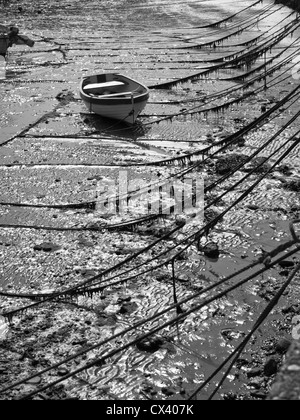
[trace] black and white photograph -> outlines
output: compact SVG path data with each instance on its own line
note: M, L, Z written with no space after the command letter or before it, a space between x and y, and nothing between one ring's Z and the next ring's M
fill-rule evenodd
M300 400L300 23L300 0L0 0L0 400L27 401L67 400L100 401L99 416L199 416L203 411L198 401L257 401Z

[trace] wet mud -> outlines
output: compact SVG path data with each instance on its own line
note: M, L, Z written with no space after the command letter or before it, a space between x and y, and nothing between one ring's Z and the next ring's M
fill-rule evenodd
M298 251L284 259L284 253L269 254L281 244L291 240L290 221L300 217L299 184L299 80L293 76L299 51L299 17L288 8L270 1L143 1L132 0L25 2L0 2L2 23L16 25L35 40L35 48L15 46L8 53L5 77L0 80L0 259L0 379L3 399L28 398L38 399L159 400L189 399L247 335L263 311L295 268L299 257ZM299 314L300 282L297 274L290 287L249 342L215 398L220 399L265 399L283 358L282 339L291 340L293 318ZM100 72L121 72L150 86L150 100L134 126L130 127L88 113L78 94L81 76ZM185 172L199 183L203 182L205 211L194 206L178 214L161 215L141 202L153 180L179 189ZM106 206L105 186L110 183L118 185L125 173L132 179L142 180L141 187L132 186L125 198L127 211L116 212L116 208ZM193 398L208 399L220 379L220 374ZM254 277L235 289L233 285L250 275ZM228 276L228 281L211 290L212 286ZM245 269L256 260L260 274L253 268ZM120 206L118 190L110 191ZM207 244L213 244L214 255L207 253ZM280 256L284 261L271 265ZM218 299L208 300L219 293Z

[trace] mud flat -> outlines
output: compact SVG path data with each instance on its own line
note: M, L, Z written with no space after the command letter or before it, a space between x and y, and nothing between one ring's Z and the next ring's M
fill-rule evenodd
M0 177L0 300L0 368L1 398L127 400L187 399L193 395L199 399L209 399L221 377L214 377L203 390L197 389L243 341L247 344L215 398L239 400L266 399L292 337L293 321L299 314L300 280L296 271L299 253L292 242L300 228L289 223L300 216L299 101L299 83L294 60L299 54L299 19L293 11L272 1L255 2L205 1L111 1L64 1L12 1L0 4L4 24L14 23L36 42L34 50L18 47L10 49L5 76L0 82ZM151 97L137 124L130 127L89 114L79 97L78 88L82 75L103 71L122 72L150 86ZM149 203L142 200L157 181L182 195L183 181L188 177L203 187L199 201L191 199L187 208L161 215L157 206L164 199L164 208L175 208L174 196L163 191ZM124 178L141 181L139 186L131 184L125 195L126 211L120 212L120 196L117 189L110 192L111 208L104 188L120 185ZM253 330L264 313L268 315L259 329ZM281 295L279 289L292 277L289 287Z
M300 11L300 1L298 0L276 0L276 3L280 3L285 5L289 7L298 11Z

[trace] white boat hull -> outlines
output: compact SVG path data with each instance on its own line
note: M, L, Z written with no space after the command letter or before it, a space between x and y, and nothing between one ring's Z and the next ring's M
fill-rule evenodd
M134 124L137 118L145 107L149 98L149 89L145 86L127 77L117 74L103 74L96 76L92 76L82 79L80 90L80 95L89 111L103 117L121 121L130 124Z

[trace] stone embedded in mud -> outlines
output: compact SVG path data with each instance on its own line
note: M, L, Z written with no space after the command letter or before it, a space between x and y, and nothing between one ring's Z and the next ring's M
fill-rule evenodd
M104 326L111 326L115 325L117 321L117 317L114 315L107 315L104 313L100 314L102 315L99 314L96 322L97 326L101 327Z
M53 252L60 250L61 248L60 246L50 242L43 242L45 243L38 244L34 246L34 250L36 251Z
M269 377L277 373L278 371L278 361L274 358L270 358L266 363L264 367L264 375L268 377Z
M254 211L259 210L260 207L258 205L250 204L246 206L247 208Z
M70 102L75 100L73 92L70 91L66 89L64 89L64 90L57 95L56 94L56 99L64 104L68 104Z
M32 378L25 382L27 383L25 384L36 385L40 384L41 380L41 377L39 376L35 376L37 377Z
M286 269L287 270L283 270L279 272L279 275L284 277L288 277L290 273L290 271Z
M104 179L103 176L99 175L95 175L88 177L87 180L90 181L100 181Z
M295 266L295 262L293 261L284 260L284 261L279 262L278 265L282 268L291 268Z
M205 218L205 222L208 223L214 220L218 217L220 216L220 212L212 208L208 208L210 209L205 210L204 216ZM222 219L218 220L220 221L224 220Z
M223 396L223 399L226 400L237 400L238 398L237 394L236 394L232 392L227 392L229 393L225 393Z
M249 381L248 386L252 386L251 387L256 389L258 390L262 388L264 381L264 379L263 378L255 377L257 378L252 378L250 382Z
M283 354L287 352L292 343L291 342L290 340L286 338L281 338L277 343L275 348L276 352Z
M161 389L161 391L164 395L169 396L176 394L177 392L175 388L169 388L165 387Z
M266 105L262 105L261 108L261 112L264 113L265 113L267 109Z
M172 277L168 273L164 274L165 273L160 273L155 276L156 281L161 282L166 281L164 282L168 282L172 281Z
M292 175L293 171L292 173L292 168L289 166L285 164L281 166L278 169L279 172L283 174L288 176Z
M134 302L127 302L129 303L124 303L120 309L120 314L130 314L136 311L138 307L138 305Z
M262 375L263 372L261 368L255 368L257 369L253 369L248 372L247 373L247 377L250 378L254 378Z
M283 187L291 191L298 192L300 191L300 180L297 180L293 179L295 180L286 181L283 183Z
M57 372L58 376L66 376L70 371L66 368L60 368Z
M246 160L247 156L243 155L235 154L230 154L232 155L223 156L217 160L215 167L217 174L222 175L224 175L232 171L233 168L238 165L242 163Z
M72 341L72 345L76 346L78 345L83 346L87 344L87 339L82 337L83 338L78 337L76 338Z
M139 350L153 353L157 351L163 347L164 342L162 339L153 337L148 337L150 338L146 338L139 341L136 345Z
M251 172L252 171L257 174L260 174L268 172L271 168L271 165L268 163L264 163L266 160L267 159L263 157L259 157L254 159L245 167L247 168L243 169L247 172Z
M262 391L255 391L250 393L250 396L255 398L265 400L267 397L267 393Z
M81 247L92 247L94 246L93 242L90 241L84 238L82 238L78 240L78 245Z
M204 253L205 257L209 258L210 259L218 259L220 255L220 252L218 244L213 242L209 242L211 243L206 244L202 249Z
M96 276L98 275L96 274L100 274L96 271L91 269L84 269L80 271L81 275L85 278L92 278Z
M184 226L186 225L187 221L186 217L181 215L177 215L175 222L177 226Z

